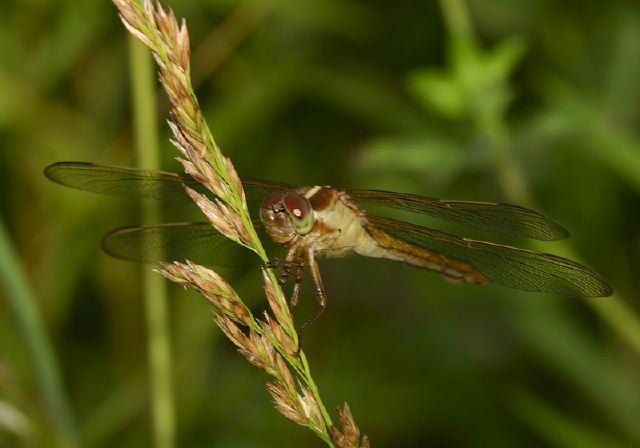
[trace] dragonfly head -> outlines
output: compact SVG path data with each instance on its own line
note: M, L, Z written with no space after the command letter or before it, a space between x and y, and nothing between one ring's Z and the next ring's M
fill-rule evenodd
M298 235L303 235L309 233L312 229L314 225L314 213L308 200L303 196L296 193L288 192L275 192L270 195L262 202L260 210L260 217L268 232L275 242L285 244L290 242Z

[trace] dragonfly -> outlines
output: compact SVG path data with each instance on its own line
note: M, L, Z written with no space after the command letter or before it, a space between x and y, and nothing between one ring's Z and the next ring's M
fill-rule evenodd
M316 258L354 255L391 260L443 275L448 281L483 286L489 283L520 290L574 297L600 297L612 295L613 289L603 277L587 267L563 257L495 243L466 238L430 228L369 213L365 210L372 206L403 210L510 236L549 241L567 238L570 234L560 223L537 211L510 204L439 199L411 194L376 190L354 190L320 186L300 186L266 180L243 178L242 183L249 202L260 201L258 218L253 221L275 244L286 248L286 257L271 264L281 270L280 280L283 284L293 277L295 281L290 299L292 306L297 303L304 269L307 265L314 282L319 309L305 327L317 319L327 306L326 294ZM181 222L120 228L103 237L102 247L108 254L121 259L148 262L187 259L222 266L243 248L215 230L208 222ZM191 202L184 185L206 194L212 193L188 175L129 167L78 162L57 162L45 168L45 175L54 182L72 188L109 195L127 195L172 202Z

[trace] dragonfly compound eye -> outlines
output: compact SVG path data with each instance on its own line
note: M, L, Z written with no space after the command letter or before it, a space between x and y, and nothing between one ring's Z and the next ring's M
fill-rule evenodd
M289 214L293 217L297 219L304 219L309 213L311 208L309 203L307 199L300 195L296 194L289 194L284 197L283 203Z
M282 203L283 199L283 194L280 192L274 192L268 196L264 200L261 205L261 210L264 211L271 209L276 205L279 203Z
M283 206L282 207L283 194L279 192L276 192L269 195L262 203L260 209L260 218L265 225L272 225L283 226L283 219L284 211L279 211L278 209L282 210Z
M307 233L313 228L314 222L312 210L308 200L299 194L291 193L284 196L283 203L289 216L291 217L297 232L301 234Z

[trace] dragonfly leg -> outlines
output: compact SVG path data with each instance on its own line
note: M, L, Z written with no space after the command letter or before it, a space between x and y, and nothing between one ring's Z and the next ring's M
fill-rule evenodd
M278 278L279 285L285 285L291 277L295 279L292 295L289 301L291 306L294 307L297 305L299 296L300 288L304 270L305 263L303 257L303 251L296 247L292 247L284 260L276 259L269 263L268 267L277 269L281 272Z
M287 275L290 277L294 277L295 281L291 298L290 299L290 304L293 308L297 305L299 296L301 282L303 274L304 262L302 255L304 251L294 246L289 251L285 260L288 264Z
M299 293L304 271L304 262L300 257L298 260L299 262L295 264L295 281L292 293L290 300L290 306L295 307L298 303Z
M300 336L304 330L318 320L325 310L327 302L324 288L317 263L316 263L313 251L309 250L306 255L307 262L309 266L316 289L316 296L319 306L319 307L315 314L306 322L302 326L299 332Z
M299 260L285 260L274 258L267 265L268 269L269 268L275 269L279 271L278 282L281 286L287 283L289 279L293 277L297 278L297 272L304 267L304 263Z
M289 263L285 261L281 261L279 266L280 274L278 280L279 284L282 286L286 284L291 276L292 276L291 267Z

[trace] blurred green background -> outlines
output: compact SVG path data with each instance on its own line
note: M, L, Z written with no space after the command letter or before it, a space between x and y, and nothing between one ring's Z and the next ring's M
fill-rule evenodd
M503 239L499 240L579 259L607 277L616 291L615 297L583 300L560 298L491 286L481 289L449 284L436 275L379 260L349 259L320 262L330 302L327 313L305 335L305 348L327 407L348 401L360 427L377 447L640 447L640 132L640 4L634 1L464 0L423 1L287 0L183 0L169 5L188 20L192 45L192 75L203 110L216 139L241 175L297 183L385 189L455 199L514 202L541 210L562 222L573 234L567 242L537 244ZM8 0L0 17L0 212L3 238L0 243L0 447L73 446L58 440L70 434L87 447L136 447L153 445L141 272L152 268L111 259L100 251L100 237L113 227L141 222L134 200L101 197L52 185L41 173L47 164L64 159L135 165L127 36L110 1ZM322 446L319 439L276 413L263 386L268 377L241 358L213 325L209 305L199 295L168 286L178 447L279 447ZM70 409L52 410L27 330L37 323L21 321L19 305L33 300L60 368L64 392L52 401ZM231 282L256 312L266 306L256 271L232 275ZM163 168L178 171L166 124L167 101L159 89L159 101ZM305 282L298 318L300 322L314 310L313 287ZM391 212L393 216L475 237L491 236Z

